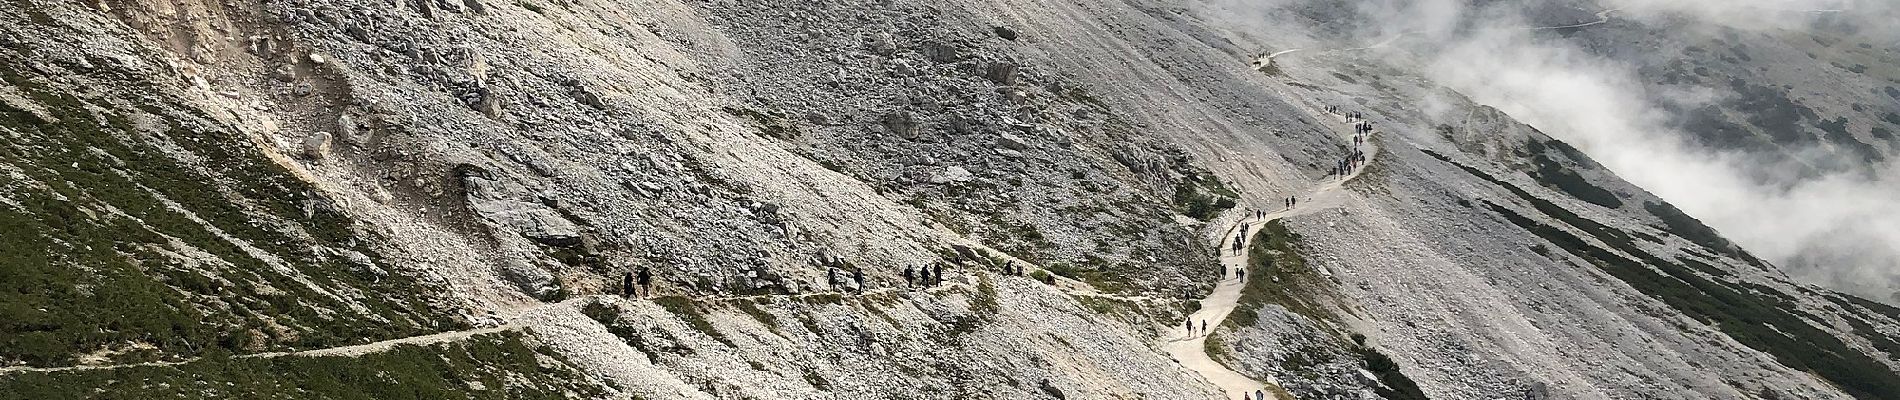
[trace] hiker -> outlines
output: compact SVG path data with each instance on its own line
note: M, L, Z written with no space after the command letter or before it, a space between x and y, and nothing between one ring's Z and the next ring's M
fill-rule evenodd
M1201 322L1201 330L1202 334L1207 334L1208 332L1208 325L1207 320L1203 319Z
M907 287L915 285L915 267L911 265L907 265L903 272L904 279L906 280L906 285Z
M636 276L639 287L643 293L642 296L651 296L652 289L651 288L652 274L649 267L643 266Z
M635 295L634 278L633 273L630 271L623 276L623 297L630 298Z
M943 272L943 268L942 264L937 264L934 271L933 276L934 279L933 284L941 284L944 278Z
M838 288L839 284L838 271L836 267L827 267L827 283L835 292Z
M853 268L852 277L856 285L856 289L859 294L863 294L864 290L864 276L861 268Z
M1235 272L1238 280L1243 283L1245 282L1246 272L1245 268L1237 268Z
M1223 263L1220 267L1220 279L1225 279L1228 273L1228 267L1224 264Z

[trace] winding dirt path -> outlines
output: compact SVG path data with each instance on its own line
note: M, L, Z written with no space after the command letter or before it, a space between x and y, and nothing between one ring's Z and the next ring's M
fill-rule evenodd
M1178 362L1220 388L1227 398L1252 395L1267 388L1268 384L1245 376L1213 360L1206 352L1206 332L1197 334L1184 329L1181 336L1164 344L1164 349ZM1249 266L1248 251L1243 250L1238 254L1232 254L1232 241L1237 237L1252 238L1267 222L1317 209L1325 208L1325 202L1315 205L1302 204L1296 207L1286 208L1257 217L1248 217L1237 220L1217 239L1216 248L1223 252L1220 261L1228 270L1240 270ZM1201 308L1187 318L1198 326L1204 322L1209 327L1218 326L1234 311L1245 285L1240 279L1223 276L1213 291L1200 301ZM1342 187L1344 183L1356 177L1367 168L1361 167L1342 177L1329 177L1299 197L1301 201L1316 200ZM1368 166L1378 152L1368 133L1363 149ZM1343 122L1337 115L1326 113L1336 119ZM1243 237L1239 231L1244 226L1246 230ZM1351 140L1350 133L1345 139Z

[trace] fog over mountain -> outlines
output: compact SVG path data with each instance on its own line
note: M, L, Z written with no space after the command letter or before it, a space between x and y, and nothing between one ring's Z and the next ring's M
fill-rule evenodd
M1900 99L1887 91L1900 83L1890 62L1900 39L1895 3L1880 1L1493 1L1427 0L1362 2L1345 7L1348 23L1319 24L1304 34L1333 45L1386 44L1375 51L1444 84L1575 145L1627 179L1659 195L1803 280L1885 301L1900 300L1900 234L1900 164L1894 163L1893 122L1882 119L1900 109ZM1834 69L1826 59L1782 57L1836 39L1844 46L1865 45L1884 53L1875 59L1890 63L1860 72L1826 71L1827 78L1849 81L1813 89L1797 102L1819 109L1851 107L1848 134L1879 149L1875 158L1838 144L1798 140L1775 142L1771 152L1713 144L1689 131L1713 124L1685 111L1752 100L1726 81L1658 85L1664 78L1653 65L1696 56L1618 47L1633 42L1658 47L1653 40L1695 44L1709 36L1759 36L1766 47L1785 46L1790 49L1749 60L1727 59L1738 67L1778 64L1778 70L1734 77L1775 83L1804 69ZM1314 3L1270 0L1211 2L1209 8L1234 12L1223 20L1237 26L1260 27L1252 22L1279 24ZM1844 85L1848 93L1829 90Z

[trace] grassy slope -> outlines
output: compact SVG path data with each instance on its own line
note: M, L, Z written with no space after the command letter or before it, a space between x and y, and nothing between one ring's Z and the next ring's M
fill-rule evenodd
M68 366L90 352L116 362L186 359L209 352L250 352L345 345L464 327L464 323L429 306L429 288L384 262L366 244L378 239L353 228L351 218L329 208L311 188L249 146L249 139L215 124L141 80L114 80L110 85L141 94L111 93L106 97L147 101L135 107L118 107L101 100L83 98L16 63L15 55L0 54L0 80L58 121L47 121L24 109L0 101L0 189L0 199L13 204L0 208L0 365ZM158 132L133 129L134 114L150 116ZM347 250L368 255L370 265L338 255ZM329 296L295 280L299 276L338 296ZM127 76L117 71L94 71L89 78ZM275 257L295 272L280 271L265 260ZM243 248L245 244L272 257L262 257ZM386 276L371 271L378 268L393 268Z
M607 392L549 349L524 341L521 332L506 332L473 337L465 341L424 346L400 345L388 351L356 357L331 356L317 357L289 356L270 358L208 358L180 365L52 372L32 372L6 376L0 380L0 398L44 399L261 398L286 399L514 399L598 398Z

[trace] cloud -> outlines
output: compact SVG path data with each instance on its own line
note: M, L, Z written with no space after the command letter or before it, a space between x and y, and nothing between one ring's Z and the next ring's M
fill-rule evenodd
M1583 51L1564 41L1532 35L1523 3L1540 6L1530 14L1558 20L1614 8L1613 18L1631 18L1656 26L1725 26L1742 30L1813 29L1818 23L1864 35L1889 33L1894 6L1878 1L1705 0L1606 0L1596 9L1553 7L1550 1L1488 2L1480 8L1458 0L1381 1L1361 2L1355 11L1365 19L1340 42L1373 43L1410 31L1407 42L1433 49L1410 57L1419 72L1483 104L1493 106L1553 136L1577 146L1624 179L1645 188L1715 228L1750 251L1776 263L1795 278L1889 302L1900 283L1900 165L1889 163L1864 171L1844 172L1769 185L1749 174L1750 169L1767 161L1696 146L1670 122L1681 117L1666 112L1665 101L1679 110L1724 99L1734 94L1726 87L1677 87L1659 90L1644 84L1635 67ZM1317 4L1273 1L1268 7L1299 7ZM1825 156L1823 149L1793 149ZM1587 29L1616 29L1616 23Z

